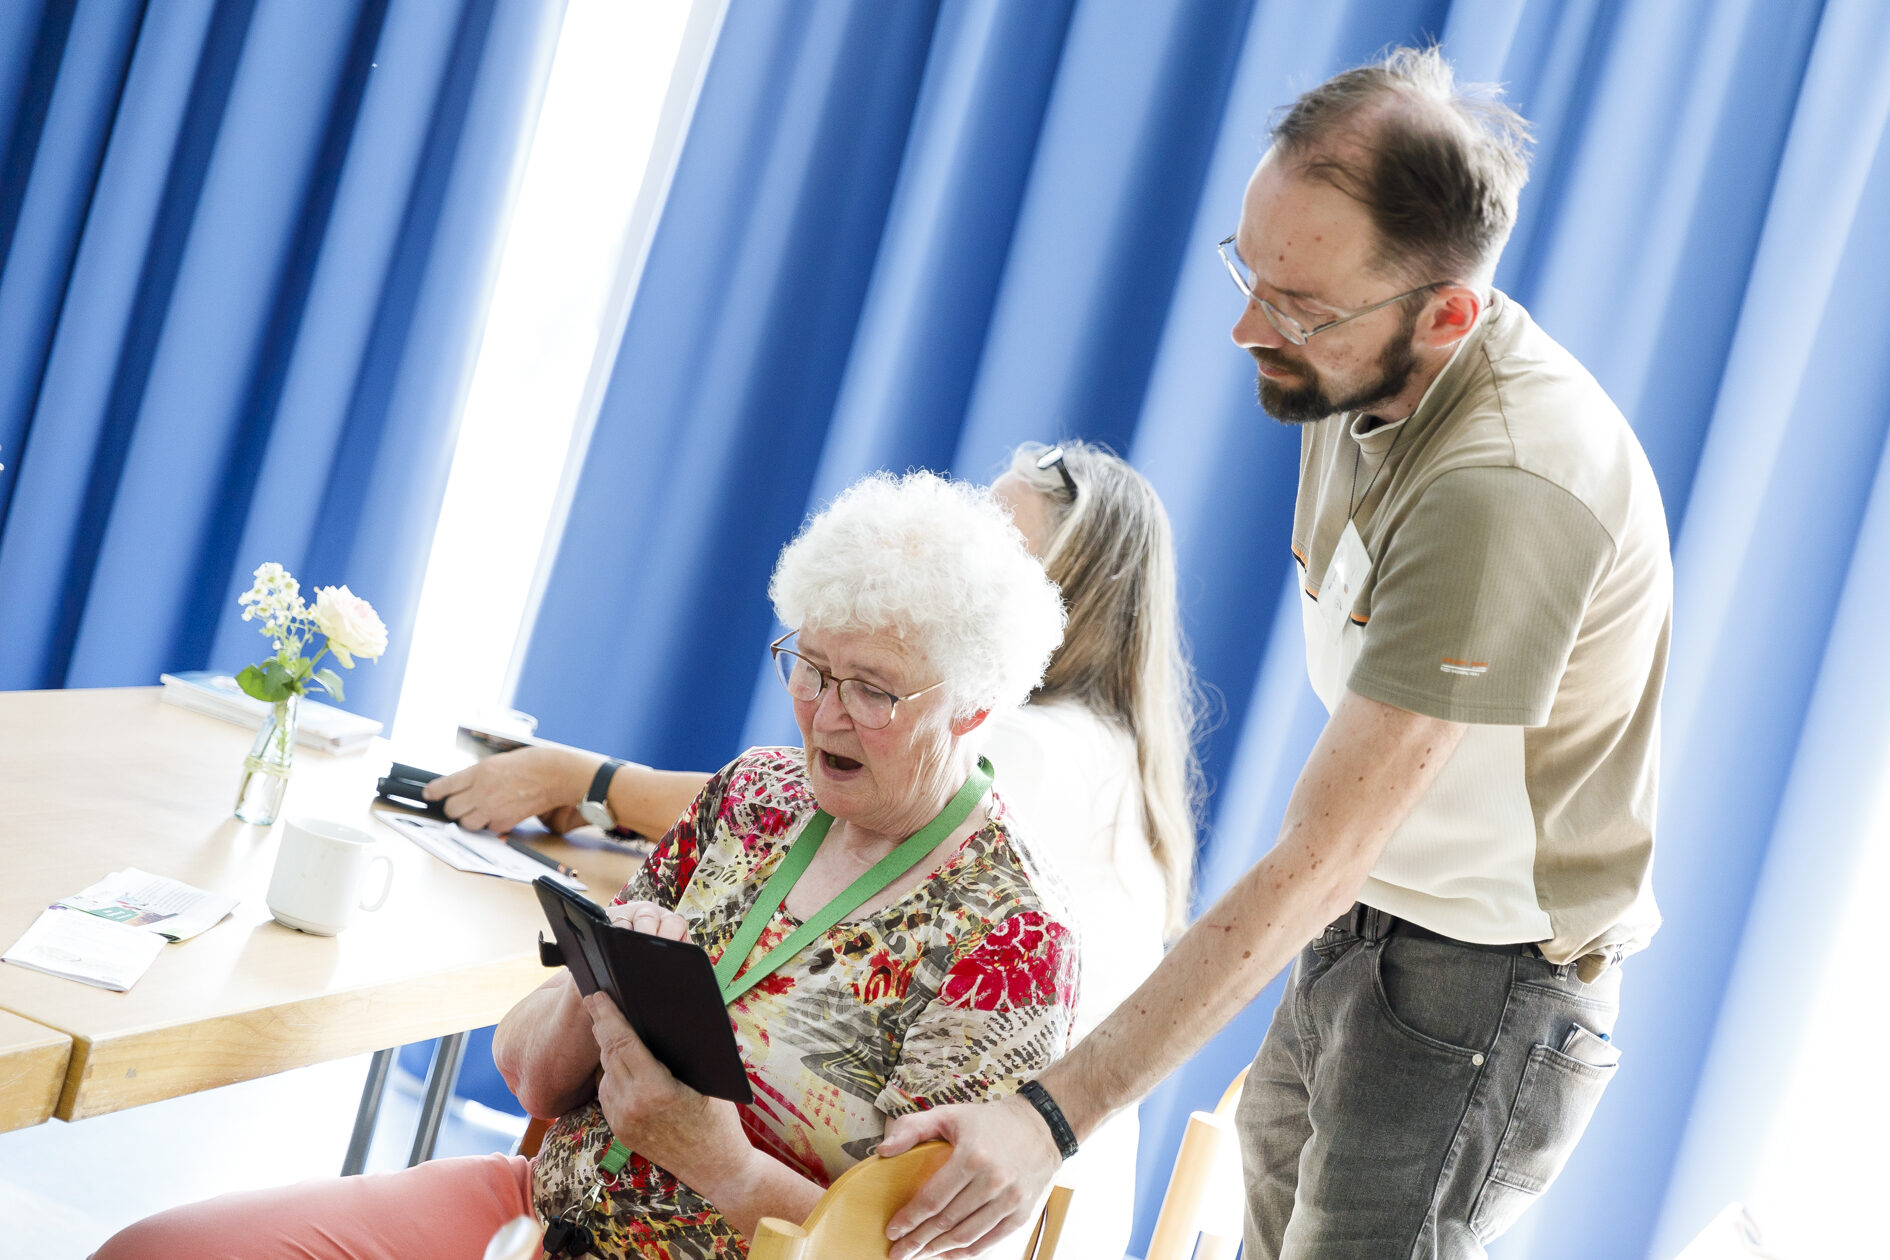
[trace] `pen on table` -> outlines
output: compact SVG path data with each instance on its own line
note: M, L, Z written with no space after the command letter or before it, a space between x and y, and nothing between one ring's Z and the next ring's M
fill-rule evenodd
M516 838L508 837L505 842L511 848L553 869L560 875L573 878L577 877L577 870L567 867L522 841Z

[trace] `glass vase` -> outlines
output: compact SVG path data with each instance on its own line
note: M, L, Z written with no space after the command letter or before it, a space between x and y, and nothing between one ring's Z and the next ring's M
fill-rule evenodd
M275 704L265 717L244 763L243 774L234 813L242 821L259 825L271 825L278 818L291 773L296 742L299 695L293 695Z

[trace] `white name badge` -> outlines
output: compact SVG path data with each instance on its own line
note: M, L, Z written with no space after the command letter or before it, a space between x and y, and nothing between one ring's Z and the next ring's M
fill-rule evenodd
M1372 562L1355 525L1348 521L1328 567L1316 601L1309 598L1304 601L1309 676L1315 691L1330 712L1336 709L1352 665L1362 645L1362 630L1355 629L1348 643L1347 628Z
M1348 521L1338 543L1321 586L1318 600L1322 620L1327 626L1329 640L1336 644L1356 605L1359 594L1370 571L1372 562L1354 523Z

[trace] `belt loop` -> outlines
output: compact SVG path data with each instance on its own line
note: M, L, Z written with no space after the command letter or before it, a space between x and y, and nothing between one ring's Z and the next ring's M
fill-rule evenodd
M1362 940L1375 943L1383 940L1393 933L1399 921L1396 916L1362 903L1356 903L1352 913L1352 931Z

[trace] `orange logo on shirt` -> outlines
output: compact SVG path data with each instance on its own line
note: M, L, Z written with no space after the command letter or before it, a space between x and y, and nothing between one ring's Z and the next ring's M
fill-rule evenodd
M1470 677L1480 677L1486 673L1489 665L1488 661L1467 661L1446 657L1441 660L1440 671Z

